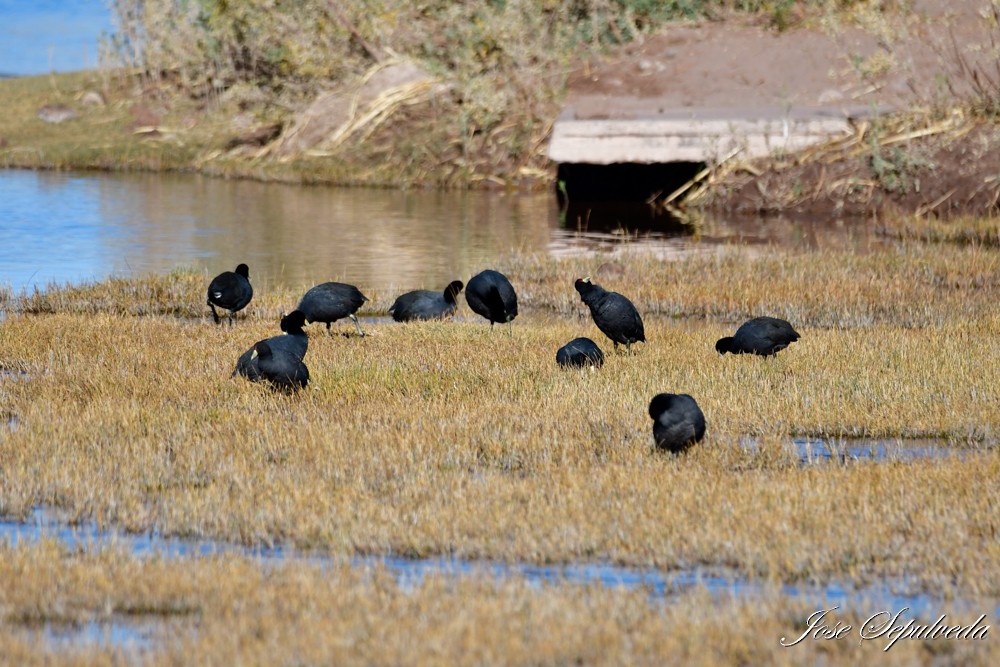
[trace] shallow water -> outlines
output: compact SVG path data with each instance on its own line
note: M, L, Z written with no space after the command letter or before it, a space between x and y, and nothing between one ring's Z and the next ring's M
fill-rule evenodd
M492 266L512 251L595 257L594 269L607 259L637 251L651 252L667 260L712 250L724 243L771 244L787 248L847 247L862 250L878 242L864 221L757 219L703 220L696 227L628 211L581 223L561 223L554 193L445 192L352 189L225 180L178 174L83 174L0 170L0 283L17 291L61 283L164 272L180 266L216 273L246 261L257 289L277 284L299 287L337 278L370 289L442 287L455 278L466 280L480 269Z
M793 438L784 445L790 454L797 458L802 465L811 465L868 461L879 463L900 462L909 462L944 459L955 456L962 457L976 449L949 445L944 440L927 438L893 439L875 439L857 438L843 439ZM760 449L760 443L754 438L747 437L739 439L739 446L756 456Z
M760 597L774 591L773 586L742 578L733 573L697 567L669 571L626 567L605 563L585 563L562 565L543 565L473 561L444 557L414 559L390 556L356 557L346 559L351 565L364 570L383 568L394 576L403 588L419 585L427 576L508 578L518 577L536 585L577 585L596 584L612 587L636 588L647 591L653 601L666 601L673 595L701 586L717 600ZM70 525L59 520L53 511L36 508L26 521L0 521L0 539L15 545L44 539L57 540L70 549L120 548L138 557L156 556L167 558L197 557L225 554L252 558L264 567L299 562L320 566L344 563L345 559L317 552L303 552L278 546L253 548L217 541L165 537L155 534L128 534L112 529L102 529L92 522ZM891 582L858 588L846 582L834 582L781 585L780 593L830 607L837 605L864 613L908 608L912 617L933 618L945 602L930 594L907 592L905 582ZM170 619L147 616L139 618L111 618L72 628L57 625L45 632L60 632L55 637L78 642L100 641L108 644L145 646L153 633L150 624L169 623ZM983 602L949 600L948 607L1000 614L1000 601L987 601L988 609L981 609Z
M937 440L929 439L889 440L875 440L855 439L840 441L830 441L818 439L794 439L793 444L801 462L808 464L842 461L909 462L913 461L938 459L964 455L968 450L952 447Z
M78 649L84 646L112 646L122 650L129 655L135 655L155 648L159 637L165 634L164 630L172 622L165 617L135 616L117 616L110 618L89 620L82 623L59 623L47 622L36 628L28 628L27 635L56 649Z

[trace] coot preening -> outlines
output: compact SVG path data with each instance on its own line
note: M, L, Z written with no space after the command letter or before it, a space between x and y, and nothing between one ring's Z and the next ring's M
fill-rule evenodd
M770 356L775 354L800 338L799 334L793 329L790 323L782 319L764 316L752 319L741 325L733 337L724 337L718 340L715 347L718 352L723 355L727 352L738 354L750 353L765 356Z
M333 322L343 318L348 317L353 320L360 335L365 336L355 312L368 300L355 286L337 282L326 282L309 289L298 305L297 309L303 312L309 322L325 322L328 332Z
M580 337L569 342L557 351L556 360L559 365L565 367L602 367L604 360L603 352L590 338Z
M656 447L675 453L681 452L696 442L700 441L704 435L706 426L704 416L696 402L690 395L661 393L654 397L649 406L649 414L653 421L653 434Z
M624 344L629 349L634 342L646 342L642 319L631 301L619 293L607 291L599 285L592 283L589 277L575 280L575 288L579 293L584 304L588 306L596 325L614 343L615 349L620 344Z
M260 342L266 342L274 353L286 353L303 361L308 348L308 337L303 328L306 323L304 314L297 310L281 318L280 327L286 334L272 337ZM259 381L261 377L257 359L253 347L242 354L238 360L232 376L241 375L252 381Z
M235 313L248 305L253 295L253 290L249 280L249 270L246 264L240 263L233 272L228 271L220 274L211 281L207 291L207 303L210 307L216 324L221 321L214 306L229 310L229 323L232 324Z
M429 290L418 290L409 292L399 296L388 311L396 322L419 320L441 319L453 315L457 307L457 297L461 292L464 286L461 281L456 280L451 282L442 292L436 292Z
M472 310L490 321L491 329L494 323L510 323L512 333L512 321L518 314L517 299L516 294L509 280L502 274L496 271L487 269L471 278L466 288L466 300Z
M273 350L267 340L256 343L252 349L252 357L259 371L260 378L268 381L276 387L287 390L293 390L305 387L309 381L309 372L304 362L288 352Z

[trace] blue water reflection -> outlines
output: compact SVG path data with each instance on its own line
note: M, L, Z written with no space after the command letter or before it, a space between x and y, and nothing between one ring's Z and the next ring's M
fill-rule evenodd
M353 566L364 569L384 568L404 587L418 585L428 576L466 576L502 578L519 577L533 584L595 584L644 590L655 600L663 600L696 587L702 587L718 600L761 597L776 590L772 584L743 578L734 573L701 567L673 570L625 567L606 563L586 563L559 565L542 565L464 560L450 557L408 558L389 556L356 556L346 560ZM225 554L250 557L265 565L276 565L293 561L321 566L343 563L346 559L315 552L302 552L280 546L250 547L209 540L166 537L155 534L128 534L112 529L101 529L92 521L72 526L60 521L52 511L36 508L26 522L0 521L0 539L15 545L45 539L56 540L72 549L90 549L114 546L140 557L154 556L167 558L196 557ZM909 589L903 580L858 587L838 580L819 583L785 584L777 588L783 594L826 607L839 606L863 615L885 610L897 611L909 607L910 615L926 619L935 617L946 604L942 598ZM949 600L946 607L1000 615L1000 601Z

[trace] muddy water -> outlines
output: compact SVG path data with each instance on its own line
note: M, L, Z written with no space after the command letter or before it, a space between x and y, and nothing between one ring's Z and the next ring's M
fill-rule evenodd
M556 256L589 254L604 258L639 250L652 251L667 259L710 250L722 243L775 244L788 248L847 247L863 249L875 243L864 221L753 219L703 221L695 228L656 214L644 206L590 208L571 217L561 214L553 193L433 192L295 186L166 174L75 174L0 170L0 284L18 291L57 283L164 272L180 266L217 272L248 262L254 284L299 286L337 278L371 289L438 287L457 277L464 280L513 251L541 252Z

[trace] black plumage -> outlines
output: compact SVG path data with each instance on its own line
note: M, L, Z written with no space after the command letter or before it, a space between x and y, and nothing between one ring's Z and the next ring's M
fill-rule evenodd
M261 379L268 381L277 388L288 390L293 390L306 387L309 381L309 373L308 369L302 360L287 352L278 350L273 350L267 341L259 341L252 349L252 357L257 366Z
M715 347L718 352L723 355L728 352L735 354L742 354L746 353L767 356L775 355L779 351L785 349L790 344L798 340L800 336L792 327L790 323L781 319L766 316L752 319L741 325L732 337L724 337L718 340Z
M557 351L556 360L559 365L565 367L581 367L590 366L599 368L603 365L604 359L602 351L590 338L580 337L569 342Z
M220 274L211 281L207 291L207 304L211 308L213 317L216 324L221 321L216 310L216 306L230 311L229 316L229 321L232 325L234 314L248 305L253 295L253 290L249 280L249 270L246 264L240 263L233 272L228 271Z
M489 320L492 328L494 323L511 323L518 314L517 297L513 287L507 278L502 274L496 271L487 269L471 278L466 288L466 300L470 308L476 313Z
M703 438L706 427L704 415L694 399L690 395L661 393L654 397L649 406L649 414L653 421L653 436L657 448L676 453L683 451Z
M368 300L355 286L337 282L326 282L309 289L298 305L297 309L303 312L309 322L325 322L328 332L332 323L345 317L349 317L355 324L360 335L365 336L355 312Z
M286 353L300 360L304 360L308 347L308 337L303 328L306 323L304 314L297 310L281 318L280 327L284 334L272 337L260 342L266 342L274 353ZM252 381L259 381L261 377L257 359L253 353L255 348L251 347L238 360L232 376L241 375Z
M616 348L620 343L630 348L633 343L646 341L642 319L631 301L617 292L609 292L599 285L592 283L588 277L575 280L575 288L579 293L584 304L588 306L596 326L613 342Z
M429 290L418 290L409 292L399 296L388 311L396 322L419 320L441 319L453 315L457 307L457 298L464 286L460 280L452 281L442 292L436 292Z

